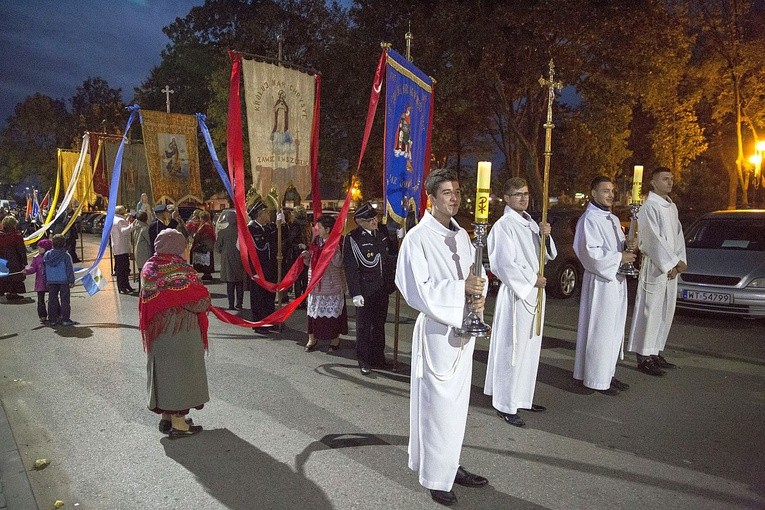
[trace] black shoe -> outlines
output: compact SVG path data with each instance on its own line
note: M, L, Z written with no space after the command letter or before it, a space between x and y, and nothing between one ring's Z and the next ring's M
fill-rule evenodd
M610 396L615 396L619 394L620 393L618 389L613 386L612 386L605 390L595 390L602 394Z
M238 304L233 307L237 310L241 310L243 309L243 305L242 304Z
M532 412L542 412L546 411L546 407L541 405L533 404L532 405L528 410Z
M431 496L434 501L441 504L446 506L450 506L457 502L457 498L453 491L448 491L430 490Z
M371 368L366 366L361 366L363 367L360 367L361 374L366 376L371 374Z
M513 414L505 413L497 410L498 417L499 415L505 421L509 424L517 427L521 427L525 426L525 422L517 413Z
M613 377L610 385L620 391L624 391L629 389L630 385L626 383L624 383Z
M331 343L328 347L328 351L337 351L340 347L339 341L337 345L332 345Z
M192 436L202 431L204 427L200 426L191 425L188 430L184 431L173 428L172 427L169 433L169 439L174 439Z
M268 327L256 327L252 328L255 333L262 336L266 336L271 334L272 330Z
M479 475L473 474L467 471L461 466L459 466L456 474L454 483L462 486L469 487L480 487L484 486L488 484L488 479L484 477Z
M128 293L132 293L137 292L136 290L131 287L126 287L125 290Z
M658 368L663 369L671 369L676 368L676 365L667 361L663 356L659 355L651 355L651 359Z
M648 375L655 376L662 376L666 373L657 366L652 358L648 358L640 362L639 362L637 366L638 370Z
M311 352L315 350L317 343L313 343L315 344L307 345L305 347L305 352Z

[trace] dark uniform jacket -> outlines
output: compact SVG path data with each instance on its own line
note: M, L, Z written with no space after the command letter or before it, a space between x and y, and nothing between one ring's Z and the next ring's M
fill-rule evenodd
M345 236L343 248L343 262L350 296L362 295L367 298L382 288L388 295L395 290L394 278L396 261L389 248L389 238L383 230L378 230L368 233L361 227L357 227Z
M259 261L261 265L265 279L272 283L277 283L277 228L273 222L262 226L253 220L248 223L248 230L253 238Z

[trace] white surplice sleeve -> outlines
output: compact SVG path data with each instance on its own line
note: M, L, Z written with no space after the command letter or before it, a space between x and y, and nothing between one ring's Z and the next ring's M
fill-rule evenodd
M436 321L457 328L461 327L465 309L465 281L456 279L448 273L445 260L440 259L445 256L451 261L451 254L431 253L426 254L425 247L418 236L405 236L398 256L395 283L408 305Z
M667 273L681 260L676 251L676 244L662 236L662 224L671 213L664 215L663 207L646 202L639 213L638 219L640 251L644 252L663 273ZM675 237L675 225L663 225L673 232L668 235Z
M510 223L501 221L496 223L494 227L490 232L487 239L487 246L489 259L492 272L517 296L526 299L534 288L537 278L537 273L534 266L528 263L523 256L520 249L520 240Z
M586 270L609 282L615 280L618 269L621 263L622 254L616 247L616 242L609 243L601 226L612 228L610 218L598 218L593 215L586 214L581 217L576 230L574 244L575 253ZM616 232L607 234L612 235L616 240Z

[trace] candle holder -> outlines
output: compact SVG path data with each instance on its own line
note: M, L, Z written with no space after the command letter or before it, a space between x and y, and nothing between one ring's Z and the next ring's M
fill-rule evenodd
M639 203L634 202L629 206L631 215L628 236L628 241L631 243L635 238L635 234L637 217L640 207ZM626 262L621 264L618 270L618 274L630 277L639 277L639 270L635 267L633 262ZM628 247L625 251L632 253L635 251Z
M481 298L480 294L479 295L467 296L466 301L470 311L463 321L461 328L456 331L457 335L463 337L475 337L482 338L490 336L491 331L491 327L483 322L482 318L474 311L472 306L473 300ZM483 260L483 250L486 245L485 241L489 223L473 223L475 236L473 243L476 249L473 270L474 275L480 277Z

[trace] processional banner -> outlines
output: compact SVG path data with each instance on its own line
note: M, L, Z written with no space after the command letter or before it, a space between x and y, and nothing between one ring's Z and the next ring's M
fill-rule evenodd
M113 165L114 161L114 153L111 159L106 158L102 148L101 156L93 171L93 187L96 194L104 198L108 197L110 184L109 180L111 174L109 170ZM90 132L90 144L89 151L92 164L96 162L96 158L100 146L107 141L111 142L118 146L121 140L121 136L104 133L96 133Z
M385 172L384 183L385 216L389 216L398 223L403 223L411 205L415 214L420 210L422 185L429 166L432 100L432 79L395 51L389 48L386 63L386 95L385 118L384 163Z
M197 120L195 115L169 114L164 112L141 110L144 145L154 203L167 200L178 203L191 199L202 203L202 198L199 163L197 148Z
M139 200L142 193L147 193L148 196L153 197L148 168L144 143L132 140L126 142L123 147L123 151L117 199L119 205L123 205L129 210L134 209ZM121 139L103 141L103 156L108 161L107 171L108 175L112 175L118 150L121 144Z
M315 78L309 74L277 65L245 59L243 63L243 72L252 176L254 187L263 198L275 187L280 199L291 182L304 200L311 191L311 148L313 141L312 132L314 112Z
M72 200L80 203L94 204L97 198L92 185L93 177L93 172L91 167L90 158L86 156L84 160L82 168L77 179L72 197ZM59 149L59 154L62 171L62 178L64 187L68 187L73 177L80 155L80 151L75 151Z

